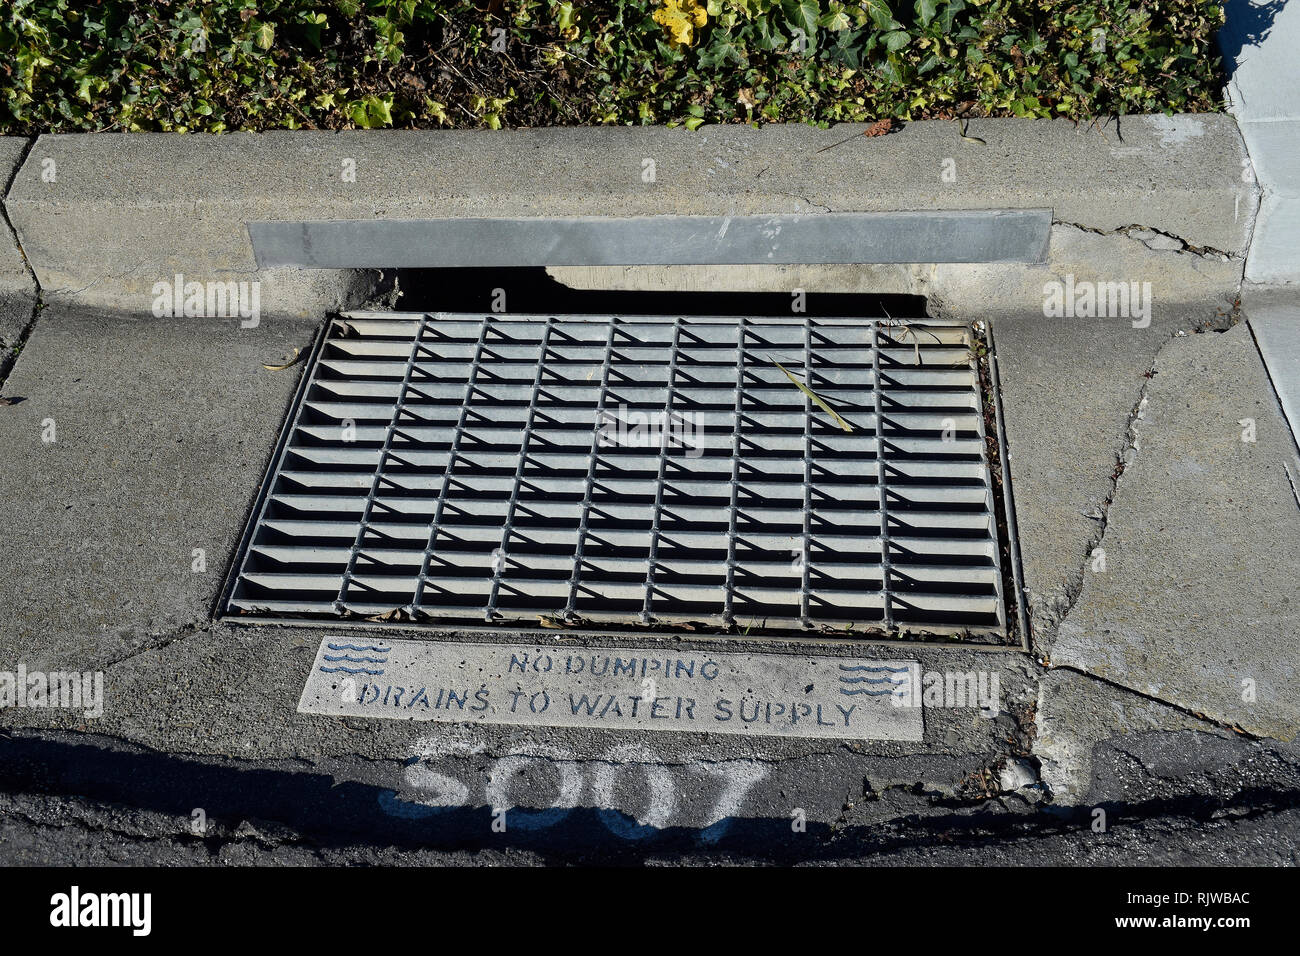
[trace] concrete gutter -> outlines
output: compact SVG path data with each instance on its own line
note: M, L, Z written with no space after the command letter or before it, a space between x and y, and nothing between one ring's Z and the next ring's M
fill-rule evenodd
M110 308L149 308L154 284L182 273L188 281L261 279L263 313L309 315L354 304L374 290L375 273L345 270L258 270L245 224L255 221L778 214L1050 208L1061 232L1110 234L1136 224L1145 230L1117 239L1144 252L1205 258L1208 283L1230 294L1239 282L1256 203L1256 187L1240 177L1245 152L1234 120L1220 115L1130 117L1103 127L1020 119L974 120L967 132L986 144L963 140L954 122L917 122L885 137L862 138L863 127L731 126L688 131L653 128L554 129L503 131L282 132L211 137L190 135L48 135L37 138L3 202L46 298ZM922 266L891 265L876 273L845 265L859 281L914 288ZM994 279L1023 292L1021 306L1041 295L1041 279L1017 283L1018 268ZM954 294L977 267L964 266L929 280ZM748 276L743 282L789 288L780 278Z

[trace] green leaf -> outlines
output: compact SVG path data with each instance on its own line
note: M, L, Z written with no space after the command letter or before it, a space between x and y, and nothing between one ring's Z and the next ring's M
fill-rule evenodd
M885 34L883 38L887 52L894 52L908 45L911 39L910 34L904 30L896 30Z
M270 50L274 42L275 28L272 24L265 22L255 22L254 33L254 43L263 50Z
M815 47L816 43L817 22L820 14L818 3L814 0L782 0L782 8L790 25L803 31L810 47Z
M367 129L384 127L392 125L391 109L393 101L393 94L385 94L381 96L372 94L360 100L352 101L348 104L348 116L356 126Z
M772 25L768 18L755 20L755 31L757 38L757 46L762 50L770 52L785 48L788 39Z
M844 10L841 8L825 15L818 21L820 25L832 31L838 32L849 29L852 25L852 21Z
M896 28L900 25L893 19L892 12L886 0L862 0L862 4L876 28L880 30L886 30Z
M840 33L829 55L835 60L852 69L858 69L862 67L864 60L864 54L868 53L874 44L875 38L874 33L869 29Z
M310 12L303 16L302 21L305 35L309 44L316 50L321 50L321 35L322 29L328 22L328 18L321 12Z
M742 52L735 44L729 35L723 35L718 37L706 48L699 50L698 59L701 66L711 69L728 66L744 67L748 61Z
M967 7L963 0L948 0L938 17L938 24L940 32L946 36L953 34L956 15Z

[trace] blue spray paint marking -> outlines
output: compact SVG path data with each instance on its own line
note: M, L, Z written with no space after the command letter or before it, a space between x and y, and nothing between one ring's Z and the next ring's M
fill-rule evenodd
M892 696L899 686L906 684L910 668L893 668L882 666L838 664L839 670L856 674L861 672L892 675L904 675L899 677L889 676L874 678L859 676L855 677L841 676L837 679L843 684L888 684L892 686L888 689L872 690L864 688L852 689L841 687L839 692L845 696L865 695L870 696Z
M605 825L608 830L616 836L629 841L639 841L659 834L662 830L651 824L641 824L632 816L619 810L607 808L598 808L597 813L598 819Z
M384 669L375 669L363 667L349 667L341 661L353 664L385 664L388 660L387 656L380 657L361 656L357 657L345 653L336 655L322 654L323 661L339 664L334 667L321 666L318 671L329 674L335 673L362 674L373 676L380 676L384 674ZM349 651L361 653L369 652L375 654L386 655L391 651L391 647L376 645L359 645L348 643L326 643L326 649L333 651Z
M843 683L868 683L872 684L891 683L896 683L895 678L886 677L878 678L856 677L851 678L847 677L839 677L839 681Z
M401 799L395 791L386 791L379 794L378 801L381 808L391 815L406 819L420 819L460 808L455 806L437 806L412 802Z

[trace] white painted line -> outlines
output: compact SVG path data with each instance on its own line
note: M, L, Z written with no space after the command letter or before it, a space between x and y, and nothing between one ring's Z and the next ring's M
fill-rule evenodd
M323 638L297 710L312 714L471 723L699 732L822 738L921 741L923 733L919 664L915 661L625 647L589 648L423 641L383 641L367 635Z

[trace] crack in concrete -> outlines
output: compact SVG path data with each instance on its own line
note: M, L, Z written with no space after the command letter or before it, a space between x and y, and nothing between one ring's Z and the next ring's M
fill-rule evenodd
M190 626L180 632L174 632L157 642L148 644L114 658L98 663L98 667L105 671L131 660L150 651L164 649L172 644L185 639L209 632L211 627L211 623L204 623Z
M1176 330L1158 348L1148 367L1137 399L1126 420L1123 439L1110 480L1110 487L1105 497L1095 506L1097 526L1084 547L1084 557L1078 569L1065 586L1064 590L1043 603L1036 618L1041 618L1043 627L1035 629L1043 650L1050 647L1062 623L1073 610L1082 595L1088 566L1103 543L1110 524L1110 509L1119 492L1121 479L1141 448L1139 429L1148 402L1150 386L1164 350L1176 339L1191 334L1204 334L1206 329ZM1216 719L1189 707L1072 665L1053 665L1048 652L1040 654L1039 665L1049 670L1058 669L1076 673L1149 701L1160 704L1219 729L1232 732L1251 740L1262 740L1266 737L1252 733L1235 724ZM1238 310L1234 310L1227 327L1236 323ZM1294 481L1291 490L1296 493Z
M21 351L30 337L44 304L41 284L22 245L21 239L10 218L6 204L12 187L35 145L37 137L28 140L8 180L4 185L0 205L0 218L11 236L21 257L26 271L32 282L34 294L31 312L15 343L1 343L6 353L0 356L0 390L4 387Z
M1207 258L1219 261L1244 261L1244 255L1239 255L1207 246L1196 246L1179 236L1153 226L1138 224L1131 224L1107 230L1091 227L1078 223L1060 220L1053 220L1052 226L1063 226L1105 237L1123 236L1139 243L1153 251L1165 251L1177 254L1188 254L1201 258ZM1168 243L1178 243L1173 247Z
M1240 150L1249 163L1251 174L1251 204L1248 214L1247 233L1241 258L1246 261L1252 248L1264 199L1269 192L1259 180L1255 171L1254 162L1240 125L1235 123L1235 129ZM1244 261L1242 281L1245 281L1246 267ZM1237 288L1239 293L1241 286L1240 281Z
M1224 327L1197 327L1173 330L1157 348L1143 375L1143 383L1125 422L1120 447L1117 452L1107 494L1084 515L1097 522L1095 530L1085 544L1083 557L1078 568L1062 588L1050 596L1042 598L1032 610L1034 623L1034 650L1041 652L1051 645L1061 622L1071 613L1081 595L1088 566L1093 559L1095 550L1101 546L1109 525L1109 512L1118 492L1121 478L1140 450L1140 443L1137 429L1148 400L1149 389L1162 353L1174 340L1190 335L1224 331L1239 322L1239 308L1228 316Z
M1160 354L1173 338L1173 335L1157 349L1148 366L1136 401L1129 413L1124 428L1121 446L1117 453L1108 491L1102 500L1094 505L1091 513L1084 515L1097 522L1094 532L1084 546L1084 556L1077 570L1066 583L1063 590L1043 601L1035 611L1035 644L1045 647L1050 645L1061 623L1072 611L1082 593L1087 568L1104 539L1109 523L1109 511L1118 491L1120 481L1127 466L1133 461L1140 446L1136 430L1137 423L1146 407L1151 379L1156 373L1156 365Z
M1231 732L1251 741L1267 741L1277 739L1255 734L1236 725L1222 721L1173 701L1168 700L1107 677L1085 670L1075 665L1053 665L1049 663L1045 669L1064 671L1077 674L1099 682L1111 688L1166 707L1218 729Z
M778 193L778 195L799 200L808 206L818 210L824 213L832 213L832 207L824 204L814 202L807 197L800 194L792 193ZM792 215L800 215L796 213Z

